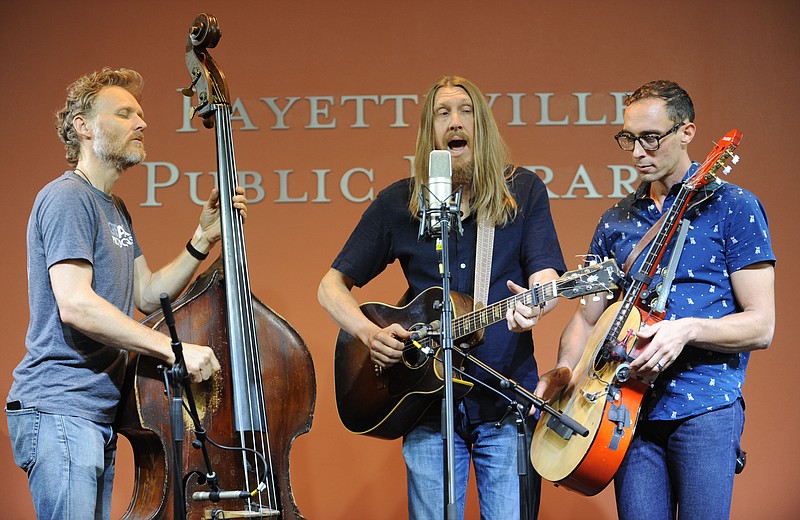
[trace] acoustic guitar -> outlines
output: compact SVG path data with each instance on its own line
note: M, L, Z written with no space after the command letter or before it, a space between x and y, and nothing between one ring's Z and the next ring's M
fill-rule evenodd
M442 289L434 286L422 292L407 305L399 307L378 303L361 304L361 310L374 323L383 328L393 323L399 324L421 338L406 341L401 361L387 368L379 367L371 361L368 347L344 330L340 330L337 338L335 354L335 383L337 407L340 419L346 428L353 433L393 440L409 431L429 407L443 395L442 365L430 357L439 350L438 339L439 319L441 315ZM452 337L468 351L482 342L484 328L505 319L507 310L518 302L531 306L537 306L557 297L573 298L588 294L614 290L622 275L615 262L608 261L566 273L559 278L480 309L472 311L472 301L468 296L455 292L450 293L453 310ZM459 377L453 376L454 399L461 399L472 387L472 383Z
M607 486L618 469L632 440L644 395L653 381L632 377L628 367L629 362L636 358L645 345L637 345L635 332L644 324L655 322L661 318L644 301L648 284L658 268L666 246L673 235L694 193L713 182L720 182L716 174L721 167L726 174L731 168L724 163L730 157L735 165L739 158L732 153L741 140L741 132L734 129L722 138L705 160L682 185L640 269L620 302L614 303L601 315L588 340L584 351L566 387L550 401L552 408L567 415L589 430L589 436L575 436L545 411L541 414L534 432L530 453L533 466L542 477L559 485L588 496L595 495Z

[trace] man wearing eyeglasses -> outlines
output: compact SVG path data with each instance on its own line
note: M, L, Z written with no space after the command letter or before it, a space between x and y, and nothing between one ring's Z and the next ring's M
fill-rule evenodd
M734 476L743 466L745 456L739 444L744 422L743 384L750 351L769 347L774 331L774 261L765 212L756 196L733 184L724 183L699 203L695 196L684 216L691 223L682 249L674 247L675 237L668 244L657 273L647 287L657 290L665 286L664 272L673 257L673 249L679 249L663 319L636 332L641 353L629 363L633 374L656 379L643 402L637 430L614 481L620 519L675 519L678 510L681 518L729 519ZM694 107L688 94L679 85L668 81L654 81L639 88L627 99L623 129L615 137L620 148L629 153L642 181L636 191L602 214L588 252L596 257L614 257L621 267L645 234L671 206L692 165L688 147L695 136ZM556 369L543 375L536 389L537 395L550 397L563 386L565 368L574 369L599 318L611 302L601 299L580 305L562 334ZM629 271L636 275L646 254L641 254Z

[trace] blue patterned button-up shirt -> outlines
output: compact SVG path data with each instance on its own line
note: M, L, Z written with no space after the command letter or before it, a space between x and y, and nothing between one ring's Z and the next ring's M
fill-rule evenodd
M670 290L664 319L673 320L686 317L717 318L740 311L733 294L729 276L733 272L758 262L775 262L764 207L753 194L737 186L726 183L717 189L709 199L686 211L685 216L691 223ZM649 397L647 413L650 420L665 420L686 418L728 405L740 398L750 353L724 354L687 345L675 362L658 377ZM642 183L637 190L604 213L596 229L589 253L603 257L615 258L621 267L636 244L662 215L649 195L649 185ZM663 281L661 276L672 254L673 238L649 287L655 290ZM674 202L681 184L676 184L665 200L662 211L667 211ZM649 249L649 245L633 265L630 274L637 273Z

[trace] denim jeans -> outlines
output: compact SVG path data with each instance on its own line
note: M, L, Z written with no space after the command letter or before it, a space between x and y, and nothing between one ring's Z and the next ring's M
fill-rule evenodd
M114 461L116 450L116 437L110 425L97 423L77 417L42 413L30 408L18 410L6 410L10 437L16 464L27 473L37 519L67 520L106 519L110 518L111 492L114 475Z
M741 450L740 439L744 425L744 403L739 399L730 406L685 419L670 421L642 421L638 427L626 457L615 477L617 508L620 520L646 519L651 520L672 520L678 516L682 519L725 520L729 519L736 462Z
M481 519L496 520L520 519L520 478L517 463L517 445L518 429L513 415L507 416L498 430L493 422L468 425L463 412L463 405L459 403L455 418L455 477L456 493L455 502L458 508L458 518L463 520L467 485L471 458L475 471L480 507ZM439 415L435 414L430 418L426 418L403 438L403 453L407 469L409 520L432 520L444 518L444 449ZM529 450L532 431L529 426L523 455L528 475L528 500L532 513L528 518L533 518L538 508L541 480L530 465Z

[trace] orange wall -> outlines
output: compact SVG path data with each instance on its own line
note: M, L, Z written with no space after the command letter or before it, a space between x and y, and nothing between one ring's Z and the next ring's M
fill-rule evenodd
M800 3L774 1L623 3L618 2L509 0L491 8L486 2L436 3L411 0L394 4L362 0L336 3L301 1L289 2L230 2L223 6L202 2L14 2L4 6L2 40L5 57L0 88L3 104L5 254L0 262L6 275L6 296L0 300L7 341L0 365L0 395L6 396L13 368L23 355L26 318L25 224L34 196L41 186L64 170L63 149L53 130L52 113L62 104L66 86L81 74L106 65L134 67L146 77L144 105L149 163L170 163L178 175L170 187L168 168L134 168L116 186L134 217L137 234L153 268L175 256L195 228L199 207L191 202L188 172L201 172L200 197L210 188L207 172L215 170L214 132L185 126L180 88L189 83L183 55L189 25L203 9L219 18L224 37L212 53L228 78L232 96L241 103L234 129L238 170L256 172L261 178L246 232L254 293L292 323L308 344L316 366L318 395L312 432L299 438L292 451L292 480L298 505L308 519L405 518L404 470L398 444L347 434L337 419L333 397L332 357L336 330L316 301L316 285L367 204L352 201L409 174L419 105L404 100L398 116L398 96L419 96L442 74L459 74L474 80L486 93L498 94L494 113L518 163L536 167L550 179L553 212L568 265L577 266L600 212L613 203L612 173L629 164L629 155L618 150L611 137L621 125L615 95L653 79L675 79L689 91L696 104L698 133L691 150L699 160L712 148L711 142L734 127L744 132L740 162L729 179L755 192L767 207L776 251L778 327L770 350L753 354L746 386L748 416L743 445L749 453L748 468L736 481L733 519L799 517L800 454L792 436L800 426L791 377L800 358L786 327L797 286L792 276L798 255L797 206L789 200L800 83L800 38L796 29ZM541 518L615 518L611 489L587 499L545 484ZM4 471L4 518L32 518L24 474L13 465L5 421L0 421L0 466ZM536 329L537 355L545 368L553 363L557 338L576 302L566 301ZM394 269L356 296L361 300L394 301L404 290L399 269ZM131 491L131 453L123 446L118 460L115 517L124 511ZM286 113L283 129L263 98L276 98L279 108L299 97ZM339 185L351 170L348 199ZM363 114L347 96L363 96ZM467 518L478 518L472 492ZM787 404L775 409L772 398Z

